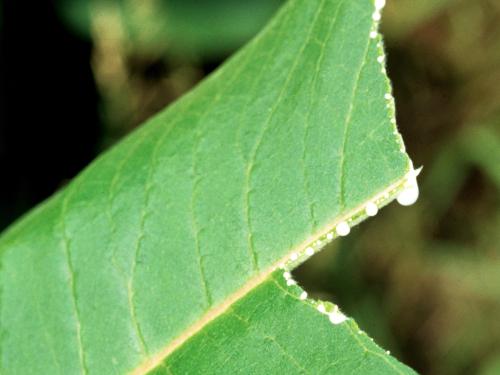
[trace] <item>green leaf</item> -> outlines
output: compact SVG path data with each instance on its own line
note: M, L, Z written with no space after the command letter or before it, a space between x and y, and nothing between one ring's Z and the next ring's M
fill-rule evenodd
M400 194L403 204L415 195L415 174L394 125L394 105L384 67L381 40L376 31L380 11L371 0L290 0L261 34L198 87L91 164L69 186L19 221L0 238L1 270L0 321L1 325L0 368L1 374L70 374L157 373L176 374L381 373L414 373L371 342L334 304L308 300L287 272L341 233L346 234L352 226Z

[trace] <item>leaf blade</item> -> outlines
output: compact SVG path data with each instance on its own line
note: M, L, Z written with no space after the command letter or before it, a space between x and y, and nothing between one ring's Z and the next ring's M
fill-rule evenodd
M208 373L217 373L222 367L229 373L247 372L259 374L280 373L303 374L351 374L356 373L411 374L415 373L400 363L374 344L360 328L352 320L335 326L309 302L300 300L295 290L291 290L283 281L282 274L279 272L272 275L244 299L239 301L216 320L208 325L204 334L195 336L177 351L173 353L166 363L151 373L158 374L179 373L185 374ZM285 323L276 330L276 315ZM274 300L273 304L263 306L263 301ZM195 364L188 362L186 358L196 358ZM302 322L302 326L289 323ZM228 354L226 347L233 348ZM252 352L247 348L256 348Z
M27 362L31 368L55 373L78 369L83 373L127 372L150 363L156 366L235 303L266 281L279 264L333 230L341 220L360 221L365 203L375 201L382 206L402 188L411 165L391 122L393 110L385 97L390 86L378 60L381 50L377 39L371 38L373 5L371 1L290 1L258 37L200 86L91 165L70 186L0 239L2 262L2 298L2 370L22 372ZM27 343L32 335L35 343L46 343L46 351ZM22 306L22 314L16 320L17 306ZM33 310L38 312L37 318L30 321ZM68 353L62 359L53 353Z

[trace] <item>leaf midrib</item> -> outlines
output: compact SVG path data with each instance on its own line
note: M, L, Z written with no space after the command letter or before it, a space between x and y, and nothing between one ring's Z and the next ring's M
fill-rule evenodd
M334 230L339 223L350 219L356 217L352 224L357 224L367 218L364 209L369 202L384 200L380 204L381 207L386 205L395 199L397 195L404 187L407 177L405 176L363 202L350 211L327 224L324 228L308 238L296 247L290 250L287 254L261 273L256 275L235 292L227 297L225 301L211 309L197 321L189 327L179 336L173 340L163 349L143 363L131 371L130 375L141 375L146 374L162 364L172 353L178 349L192 337L205 328L206 326L229 310L236 302L242 299L253 290L262 284L281 266L286 265L292 254L297 253L302 254L307 247ZM308 259L309 255L307 258L303 258L302 262Z
M376 197L385 195L406 179L403 178L380 193L369 199L347 214L331 223L323 230L312 236L264 271L258 274L251 279L222 303L209 311L183 333L175 339L163 350L133 371L132 374L137 375L146 373L162 363L172 353L180 347L191 337L200 331L207 325L228 310L231 306L265 281L279 266L287 261L291 254L302 251L306 246L334 229L339 222L348 219ZM316 12L305 41L291 67L281 91L269 116L264 125L252 150L251 156L246 171L247 201L250 194L249 189L250 180L253 164L253 159L258 152L260 143L273 116L274 112L278 106L291 78L312 35L315 26L325 2L322 0ZM352 101L356 95L358 85L362 70L366 63L366 58L370 43L368 38L354 82L351 94L352 98L345 119L343 129L344 129L342 146L342 152L344 150L353 108ZM343 167L344 151L342 157L340 180L341 186L339 200L343 203ZM252 244L250 223L249 218L251 213L247 212L248 238L249 244ZM342 7L343 1L337 9L337 13L331 27L335 24L338 12Z

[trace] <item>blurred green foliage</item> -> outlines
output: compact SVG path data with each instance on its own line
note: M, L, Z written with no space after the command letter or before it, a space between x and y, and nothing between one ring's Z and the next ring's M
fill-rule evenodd
M297 277L305 287L317 295L334 300L382 345L388 347L404 362L425 374L472 374L491 375L500 373L500 154L500 3L496 0L391 0L386 7L383 24L388 52L388 70L394 84L399 124L411 156L418 165L423 165L421 201L410 209L393 205L354 231L352 235L316 256L297 271ZM196 1L192 0L123 0L117 1L59 0L61 13L73 28L94 42L93 67L102 98L102 112L108 131L102 147L112 143L145 119L189 89L230 53L254 34L272 14L282 1L256 0L250 2L231 0Z
M83 37L91 38L95 46L93 67L102 98L102 112L104 121L108 126L103 148L115 142L137 125L188 90L207 73L204 64L218 62L247 41L261 29L282 3L282 0L255 0L250 2L233 0L57 0L59 12L70 28Z
M61 14L71 28L83 36L95 36L96 28L100 28L113 37L123 39L130 51L142 53L183 54L193 56L217 56L230 53L243 44L259 30L260 30L283 0L254 0L250 2L230 0L64 0L58 0L58 6Z

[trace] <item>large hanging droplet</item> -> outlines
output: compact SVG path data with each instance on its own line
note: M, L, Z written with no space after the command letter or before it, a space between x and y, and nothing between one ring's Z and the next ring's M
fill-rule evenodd
M421 172L422 168L414 170L412 166L412 170L408 174L406 182L405 182L403 190L400 192L397 198L398 203L404 206L409 206L413 204L418 200L419 194L419 189L417 181L417 175Z

